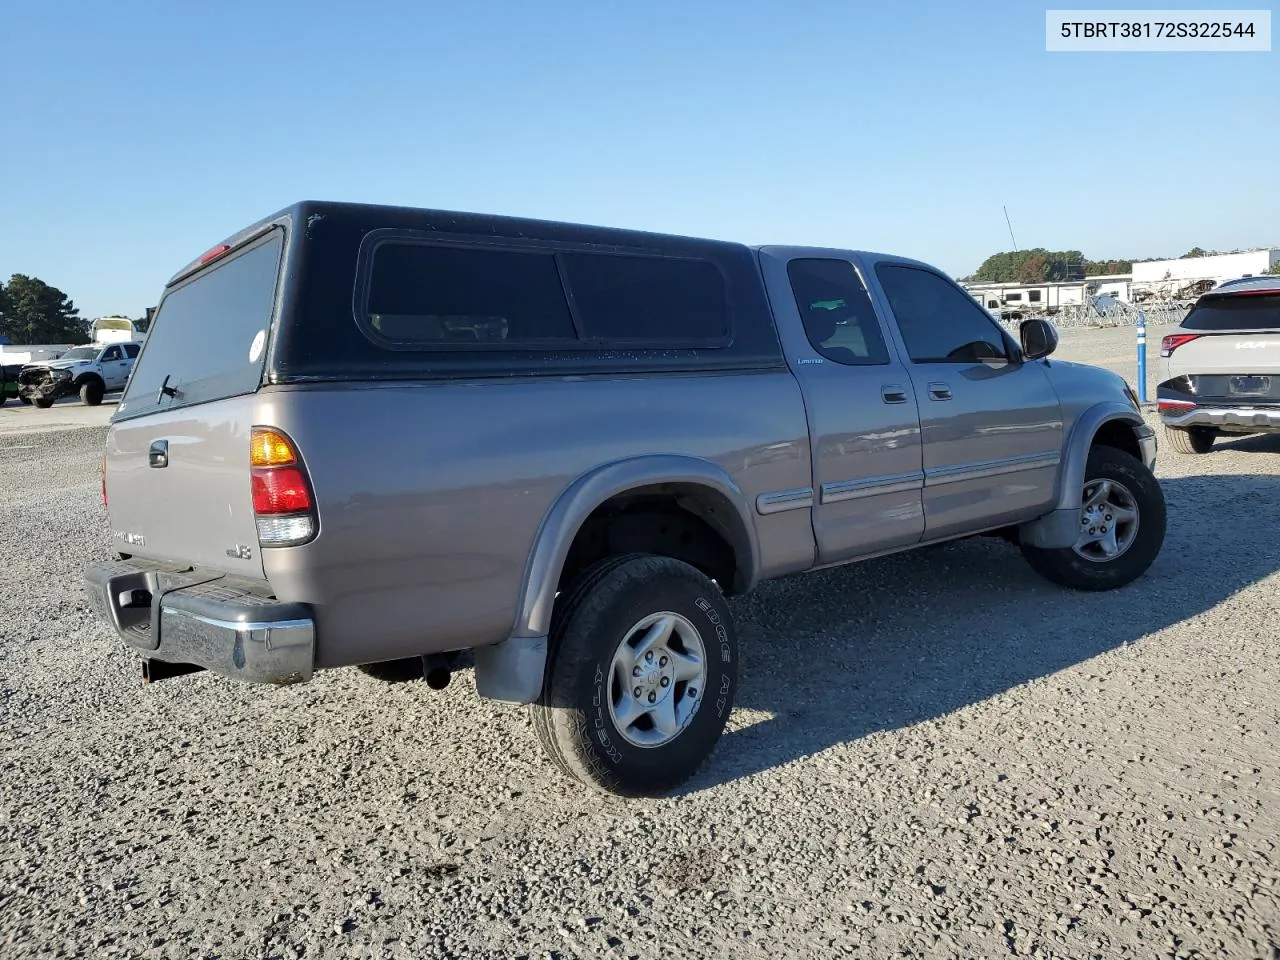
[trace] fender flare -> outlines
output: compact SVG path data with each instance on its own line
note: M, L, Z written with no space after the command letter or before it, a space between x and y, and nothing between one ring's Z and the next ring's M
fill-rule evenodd
M724 469L706 460L678 455L650 455L614 462L585 473L562 492L542 520L526 565L514 626L508 638L496 644L474 648L476 692L483 698L525 704L534 702L542 690L547 659L550 622L559 578L572 542L591 513L610 498L641 487L663 484L679 484L703 488L716 494L724 504L724 515L711 518L710 522L732 545L739 572L734 587L744 592L754 586L759 568L758 540L746 496Z
M1091 406L1077 417L1067 440L1055 505L1056 509L1079 509L1084 483L1084 477L1089 451L1098 432L1106 423L1117 421L1125 422L1134 428L1135 440L1139 440L1149 428L1138 411L1121 401L1104 401Z
M1032 546L1049 549L1070 547L1079 535L1079 517L1088 455L1099 430L1107 423L1120 421L1131 427L1140 445L1143 438L1154 435L1138 411L1121 401L1103 401L1087 408L1076 418L1066 439L1053 508L1041 517L1018 526L1020 542Z
M557 499L541 522L525 572L512 637L545 637L548 633L558 580L572 542L590 514L610 498L641 487L665 484L676 484L707 488L726 504L725 516L712 519L710 524L727 539L733 549L739 574L733 587L742 593L754 586L759 568L759 545L747 497L725 470L708 460L680 455L647 455L603 465L576 479Z
M88 371L75 378L73 382L75 387L79 388L87 382L94 380L101 382L105 386L105 380L102 375L95 371Z

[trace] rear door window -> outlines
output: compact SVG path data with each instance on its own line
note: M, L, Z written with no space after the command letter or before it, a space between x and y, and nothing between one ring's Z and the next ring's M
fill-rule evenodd
M878 319L868 293L852 263L844 260L820 258L792 259L787 266L788 276L808 339L816 351L828 360L847 365L881 365L889 363L889 357Z
M1200 301L1188 314L1181 324L1183 329L1205 331L1256 331L1265 330L1280 331L1280 294L1236 294L1231 296L1213 297Z
M140 348L138 344L133 343L123 345L123 348L128 358L132 359L138 356Z
M119 409L119 415L131 415L225 398L255 391L261 382L268 329L272 321L284 234L276 228L253 245L170 289L162 299ZM161 394L162 386L177 392L171 396Z

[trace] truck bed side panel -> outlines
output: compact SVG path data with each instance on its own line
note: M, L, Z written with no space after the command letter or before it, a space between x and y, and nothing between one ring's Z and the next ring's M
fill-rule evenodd
M705 458L727 470L753 507L759 494L809 487L812 477L803 402L793 376L785 373L635 377L265 388L258 396L255 422L281 426L296 440L310 470L320 511L320 535L308 546L264 551L263 564L278 597L316 604L319 668L495 643L511 634L529 554L548 510L574 480L601 465L646 454L665 453ZM814 544L807 508L756 517L764 576L800 570L812 565Z

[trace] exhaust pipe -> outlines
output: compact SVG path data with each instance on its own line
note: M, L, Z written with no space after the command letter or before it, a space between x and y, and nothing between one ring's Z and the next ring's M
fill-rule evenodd
M158 682L162 680L202 671L206 668L197 665L185 663L175 663L149 658L143 658L142 663L143 684L146 685Z
M451 680L451 657L446 654L431 654L423 657L423 668L426 681L430 688L436 690L446 689Z

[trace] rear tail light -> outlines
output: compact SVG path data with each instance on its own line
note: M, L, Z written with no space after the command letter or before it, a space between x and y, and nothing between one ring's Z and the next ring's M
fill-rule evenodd
M256 427L252 430L250 456L252 497L260 547L280 547L298 545L313 540L318 528L318 521L314 498L309 479L296 447L287 435L274 428Z
M1193 334L1173 334L1164 337L1161 342L1161 357L1168 358L1179 347L1193 340L1197 339L1201 335Z
M1161 399L1156 402L1159 410L1176 410L1183 411L1195 408L1197 403L1190 401Z

